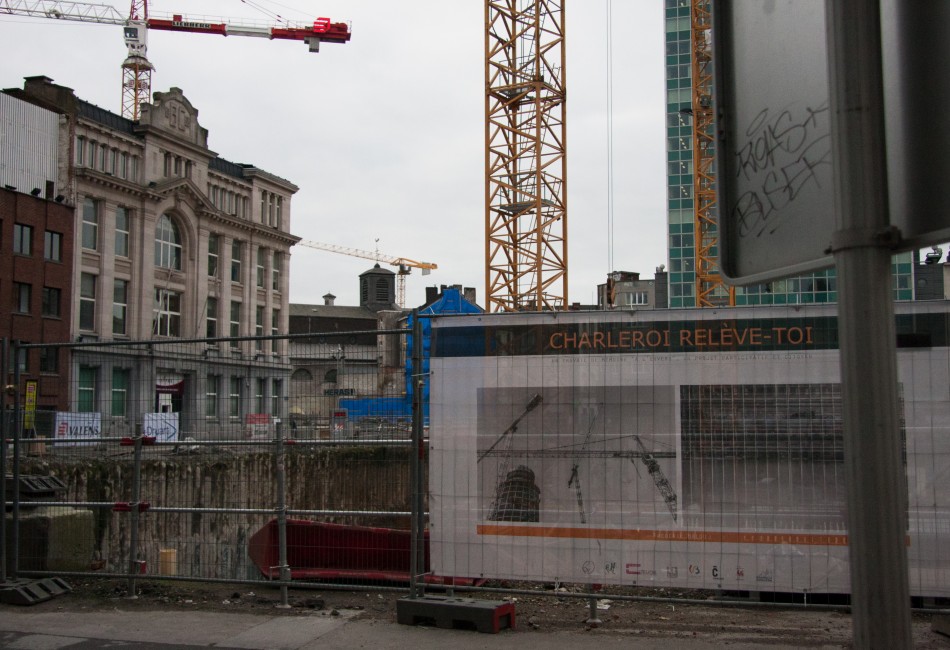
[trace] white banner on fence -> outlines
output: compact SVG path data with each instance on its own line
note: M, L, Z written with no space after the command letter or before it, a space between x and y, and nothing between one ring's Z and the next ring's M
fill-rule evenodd
M96 439L101 438L101 414L97 412L93 413L89 412L78 413L74 412L57 412L55 419L55 439L88 439L92 442L81 440L70 440L61 444L65 446L86 446L94 443Z
M800 307L628 313L501 315L434 320L431 365L430 533L433 570L439 575L711 589L843 593L850 591L837 329L833 309ZM903 429L910 501L908 531L912 594L950 596L950 563L937 553L950 542L950 350L946 347L950 307L942 304L903 308L929 312L907 320L910 343L899 351Z
M143 435L148 436L154 436L158 442L177 441L179 432L179 413L175 412L158 412L156 413L147 413L143 414Z

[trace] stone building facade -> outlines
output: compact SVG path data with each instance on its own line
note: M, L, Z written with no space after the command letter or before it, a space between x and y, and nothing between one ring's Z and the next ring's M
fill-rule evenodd
M289 253L298 238L290 234L291 198L298 188L293 183L251 165L229 162L208 148L208 131L198 123L198 111L177 87L154 95L153 103L144 105L137 123L77 98L73 91L42 77L30 77L23 87L5 93L61 114L60 153L57 188L75 208L71 339L84 344L73 349L69 380L72 410L100 412L104 434L126 432L141 426L143 413L178 412L181 435L230 433L246 424L248 414L284 415L290 372L287 341L260 339L206 342L204 338L268 336L287 331L289 312ZM159 345L122 347L113 342L154 340Z

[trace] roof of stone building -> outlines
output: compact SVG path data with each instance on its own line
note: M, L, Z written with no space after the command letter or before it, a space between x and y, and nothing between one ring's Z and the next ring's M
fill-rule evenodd
M290 317L334 318L363 319L376 320L376 312L364 306L320 305L290 303Z

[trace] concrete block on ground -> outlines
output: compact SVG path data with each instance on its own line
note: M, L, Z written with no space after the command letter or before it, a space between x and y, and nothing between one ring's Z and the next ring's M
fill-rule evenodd
M397 601L397 623L407 625L427 624L450 629L473 629L483 633L496 633L505 628L515 628L515 608L513 603L504 601L490 601L434 595L427 595L419 598L403 598Z
M20 513L19 530L19 562L18 571L88 571L95 551L95 525L94 514L91 510L68 507L44 507L35 509L22 509ZM7 513L6 531L7 537L7 572L13 572L12 535L12 515Z

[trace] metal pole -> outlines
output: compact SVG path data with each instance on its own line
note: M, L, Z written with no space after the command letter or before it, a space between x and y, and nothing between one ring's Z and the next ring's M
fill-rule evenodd
M838 276L839 330L842 381L850 563L852 589L853 643L856 648L912 648L912 640L906 546L906 487L899 432L895 319L891 289L891 243L899 237L889 226L879 0L827 0L826 5L833 146L836 180L836 228L832 245Z
M134 448L130 524L128 598L133 599L137 598L136 589L136 574L140 569L141 565L138 561L139 519L139 506L141 498L141 473L142 451L142 432L137 432L133 438Z
M586 622L589 625L593 627L599 626L602 622L599 618L599 615L597 607L597 599L594 590L593 584L588 584L588 592L590 596L588 600L589 608L589 616Z
M282 426L281 422L277 422L275 441L276 446L275 453L275 466L277 497L279 572L281 599L280 608L289 608L289 597L288 584L291 578L287 555L287 519L286 496L286 475Z
M11 554L12 562L11 578L16 581L18 577L19 553L20 494L19 490L21 462L20 441L20 433L19 384L20 379L19 364L19 341L13 341L13 353L9 359L13 361L14 373L14 379L13 430L12 434L13 444L13 496L11 533L12 541L12 550ZM3 368L4 377L7 369Z
M419 577L424 570L425 545L424 530L424 510L422 470L424 457L423 414L422 392L424 387L422 349L422 328L418 309L413 309L412 316L411 385L413 390L412 405L412 452L410 458L411 532L410 580L410 598L416 598L423 595L424 581L420 582Z
M6 390L4 385L1 399L0 397L0 505L2 505L2 513L0 513L0 584L5 584L7 580L6 506L6 480L7 436ZM7 338L0 338L0 369L4 369L1 376L6 377L8 342Z

